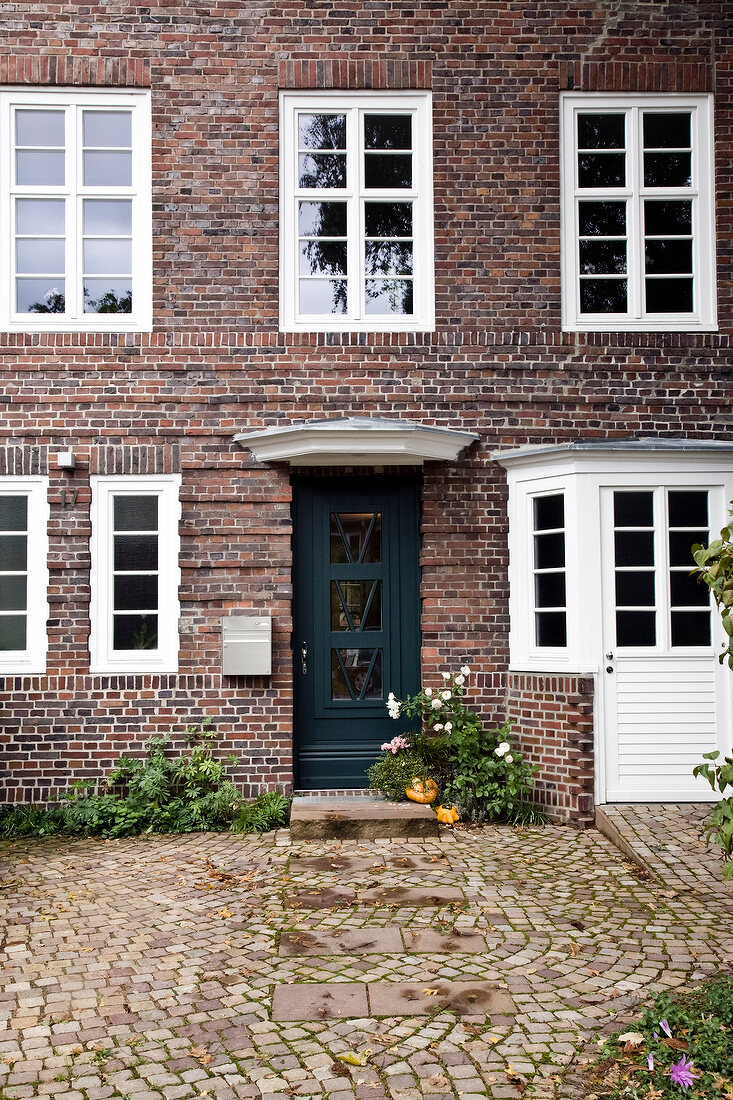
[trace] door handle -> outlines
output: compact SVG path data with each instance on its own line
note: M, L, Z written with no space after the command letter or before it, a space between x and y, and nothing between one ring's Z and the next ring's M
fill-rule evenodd
M614 655L613 656L613 652L607 652L605 655L607 660L612 660Z
M308 652L307 648L307 644L304 640L301 645L300 655L301 657L301 662L302 674L305 675L307 674L307 658Z
M606 672L609 673L613 673L614 671L613 667L610 665L609 664L606 668Z

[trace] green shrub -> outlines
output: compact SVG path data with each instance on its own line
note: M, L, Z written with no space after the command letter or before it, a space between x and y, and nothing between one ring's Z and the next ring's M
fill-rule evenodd
M405 786L412 776L431 776L439 783L441 800L457 805L463 820L473 822L499 819L526 824L544 822L545 817L541 810L530 802L533 769L509 743L510 729L508 724L494 730L484 731L481 718L464 704L465 684L470 671L466 666L453 675L444 674L443 686L435 690L429 687L415 695L398 702L391 693L386 706L394 719L405 716L418 719L420 730L394 739L376 764L369 769L370 784L391 797L404 797ZM409 747L400 747L403 740Z
M254 802L242 804L231 825L231 830L235 832L248 833L260 833L283 827L288 824L290 813L291 799L277 792L267 792L258 796Z
M98 791L92 784L75 783L63 794L58 802L47 807L6 807L0 818L0 836L13 837L53 835L119 837L148 833L176 833L229 830L244 832L257 832L279 826L287 817L289 800L277 793L261 795L253 804L246 803L233 783L226 777L225 762L214 757L212 719L207 717L200 725L186 728L189 752L176 756L167 755L168 738L152 738L147 742L145 758L121 757ZM232 764L237 758L227 758Z
M379 760L368 769L369 787L380 791L393 801L406 801L406 787L413 778L433 778L442 787L446 769L443 741L437 739L431 744L429 739L416 734L409 734L405 739L409 744L410 748L400 748L395 754L390 750L385 750Z

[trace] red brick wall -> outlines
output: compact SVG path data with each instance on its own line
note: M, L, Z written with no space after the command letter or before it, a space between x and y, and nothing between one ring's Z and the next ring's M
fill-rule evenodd
M731 421L733 195L730 34L726 3L626 3L524 2L407 5L286 1L254 4L40 5L6 4L0 83L150 86L153 109L154 333L137 335L0 335L0 472L46 472L48 451L73 447L80 463L72 478L50 471L51 609L48 677L5 678L0 732L6 798L29 798L74 778L96 776L122 750L137 749L150 733L174 732L206 712L215 716L223 744L243 754L236 778L247 788L290 782L292 732L290 471L258 465L231 440L240 431L315 417L358 415L402 416L477 432L482 440L456 464L425 466L422 533L423 663L428 676L466 661L476 670L479 702L490 722L502 720L507 692L507 539L505 472L488 458L495 447L637 433L726 439ZM565 88L716 90L719 334L564 334L560 332L558 93ZM278 89L282 87L433 89L437 332L430 334L278 334ZM182 476L181 674L148 678L89 677L89 474L180 469ZM223 613L267 609L274 617L274 674L269 680L221 678L219 655ZM60 489L78 487L77 504L62 508ZM569 790L561 810L575 814Z
M568 675L513 672L508 674L507 715L512 725L512 734L525 758L537 768L533 797L547 812L552 820L569 822L581 826L592 825L594 820L593 773L594 755L593 732L593 679Z

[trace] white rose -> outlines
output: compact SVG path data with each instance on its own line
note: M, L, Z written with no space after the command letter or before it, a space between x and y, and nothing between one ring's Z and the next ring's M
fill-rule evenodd
M436 723L432 728L436 731L440 731L444 728L442 724L440 723Z
M445 722L445 730L449 732L452 728L452 724L451 722L447 722L446 724Z
M441 673L442 679L446 680L450 679L450 675L449 673L445 671Z
M442 707L442 701L438 698L434 698L431 703L431 707L434 709L438 709Z
M425 688L424 693L428 698L432 696L432 690L430 687L426 687L428 688Z
M511 763L513 762L513 758L511 754L507 754L504 758L505 762L507 763Z
M452 696L450 690L444 690L441 694L442 699L446 701L451 699Z
M456 676L455 681L456 685L461 686L465 683L465 676L461 674L460 674Z
M461 666L460 673L465 677L466 677L470 674L470 670L469 666L465 665Z

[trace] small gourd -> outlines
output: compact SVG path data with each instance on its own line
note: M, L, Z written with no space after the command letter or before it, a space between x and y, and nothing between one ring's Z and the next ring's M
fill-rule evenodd
M448 807L440 805L436 810L436 817L441 824L452 825L459 821L460 817L458 810L454 807Z
M419 777L414 777L406 789L406 797L412 801L422 804L429 804L436 800L438 792L438 787L436 781L430 778L423 779Z

